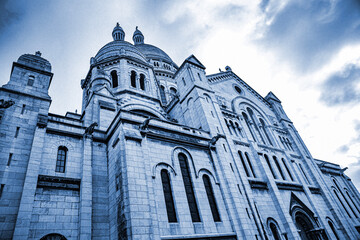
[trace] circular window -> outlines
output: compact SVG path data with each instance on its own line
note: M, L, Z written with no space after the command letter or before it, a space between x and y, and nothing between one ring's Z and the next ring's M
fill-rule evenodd
M240 94L242 93L242 91L238 86L234 86L235 91Z

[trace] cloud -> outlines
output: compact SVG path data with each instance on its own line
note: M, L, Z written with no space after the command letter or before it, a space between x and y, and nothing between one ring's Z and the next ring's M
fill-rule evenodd
M2 30L14 20L18 17L18 14L9 9L8 3L9 1L7 0L3 0L5 1L0 1L0 32L2 32Z
M353 64L348 64L342 71L334 73L325 80L322 85L320 100L328 106L330 107L342 105L356 104L359 103L360 97L360 89L358 85L360 80L360 66ZM360 130L360 123L358 127Z
M286 4L282 1L262 1L258 7L264 12L264 19L259 26L263 32L260 42L265 48L273 48L276 53L296 70L300 72L309 72L318 69L329 61L334 55L340 51L343 46L356 42L360 36L360 2L356 0L343 1L333 0L324 0L322 1L314 0L308 1L290 1Z
M340 147L337 149L337 152L343 153L347 153L349 149L350 148L346 145L344 145Z

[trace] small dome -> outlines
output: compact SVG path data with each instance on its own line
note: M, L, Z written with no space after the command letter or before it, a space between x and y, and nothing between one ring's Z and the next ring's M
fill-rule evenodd
M143 44L144 42L144 37L141 31L139 29L138 31L138 26L136 26L136 29L133 35L133 40L135 45L139 44Z
M34 54L36 55L30 54L24 54L18 58L17 63L19 63L25 65L41 70L51 72L51 65L49 61L41 57L41 53L42 52L38 51Z
M114 28L113 32L112 33L113 39L116 41L124 41L125 36L125 32L123 30L120 26L118 22L117 24Z

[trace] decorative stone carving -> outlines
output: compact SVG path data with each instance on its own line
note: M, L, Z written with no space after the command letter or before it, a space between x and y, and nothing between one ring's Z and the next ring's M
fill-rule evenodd
M98 124L99 123L95 122L93 123L88 127L85 129L85 131L84 135L87 136L92 136L92 135L94 131L96 126L97 128Z
M39 128L43 128L47 127L48 119L48 115L43 114L39 114L38 117L37 125Z
M0 99L0 109L5 109L10 107L16 103L12 100L5 101L4 99Z

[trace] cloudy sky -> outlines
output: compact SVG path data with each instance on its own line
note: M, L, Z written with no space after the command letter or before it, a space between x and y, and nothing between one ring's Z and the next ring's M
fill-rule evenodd
M45 58L51 62L54 76L50 91L53 101L50 111L59 114L64 114L68 111L81 111L81 95L80 80L85 77L89 68L90 57L94 56L101 47L112 40L111 31L118 21L126 33L126 40L132 43L132 35L137 25L143 33L146 42L162 48L179 66L188 55L194 54L207 68L207 74L215 73L229 65L234 72L264 96L270 91L274 92L282 102L288 115L294 123L314 157L339 164L343 167L350 167L346 172L360 189L360 2L356 0L274 0L252 1L230 0L214 1L194 0L181 0L81 1L64 0L54 1L0 0L0 86L8 81L12 64L21 54L34 52L40 50Z

